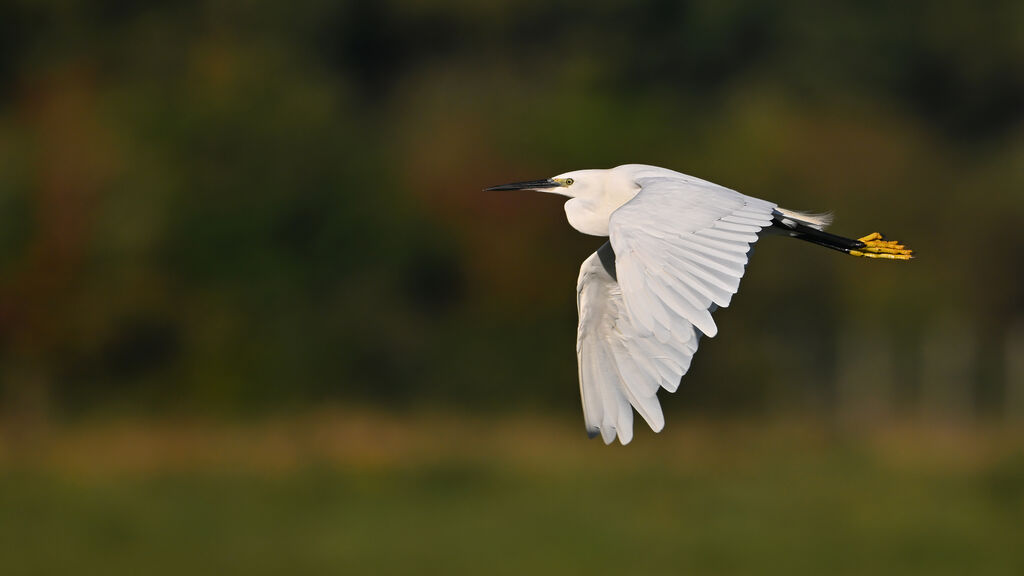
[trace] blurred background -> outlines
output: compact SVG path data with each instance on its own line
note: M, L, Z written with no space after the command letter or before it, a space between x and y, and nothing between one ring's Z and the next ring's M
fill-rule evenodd
M1024 9L1021 1L904 3L715 0L618 2L417 0L306 2L8 0L0 4L0 570L5 574L282 574L880 573L1021 574L1024 564ZM835 232L851 237L878 230L913 247L919 258L908 264L854 260L807 244L773 239L760 243L733 306L716 313L721 335L705 342L676 395L662 395L668 428L656 437L638 420L635 443L625 448L585 439L575 364L575 283L581 261L603 242L569 229L558 197L529 193L481 193L486 186L632 162L671 167L795 209L836 212Z

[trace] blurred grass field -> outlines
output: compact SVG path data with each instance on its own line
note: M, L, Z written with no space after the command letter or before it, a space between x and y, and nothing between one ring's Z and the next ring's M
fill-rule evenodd
M842 429L820 423L674 421L660 436L644 430L630 447L605 447L565 420L506 416L491 419L446 412L397 414L336 410L257 422L163 421L159 423L107 420L26 431L5 427L0 455L0 564L3 574L745 574L1022 574L1024 565L1024 434L997 427L925 425Z

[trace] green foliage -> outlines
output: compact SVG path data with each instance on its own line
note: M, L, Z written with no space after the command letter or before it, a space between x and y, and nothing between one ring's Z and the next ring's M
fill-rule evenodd
M722 336L701 350L681 404L722 411L825 405L836 399L843 342L863 322L916 357L935 325L957 325L991 356L971 356L965 386L998 404L1008 376L975 366L1003 364L1004 337L1021 322L1020 219L1024 214L1024 50L1020 2L943 2L914 7L882 2L602 2L312 2L15 2L0 6L0 374L14 403L26 388L61 410L249 411L302 405L334 398L405 402L550 404L575 408L572 289L579 263L599 243L569 231L553 198L481 194L483 186L580 168L641 161L680 169L794 208L836 210L839 233L884 232L915 247L921 258L908 266L853 262L801 246L764 242L732 310L721 311ZM928 371L914 364L889 375L897 395L916 395Z

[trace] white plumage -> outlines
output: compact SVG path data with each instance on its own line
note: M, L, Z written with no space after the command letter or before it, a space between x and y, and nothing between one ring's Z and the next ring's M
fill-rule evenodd
M705 181L655 167L628 165L613 170L631 172L640 190L633 198L611 212L609 223L610 246L614 252L617 281L604 269L596 252L583 263L578 286L579 326L577 349L584 412L588 433L601 433L607 444L617 436L624 445L632 439L632 405L656 433L664 427L664 419L656 394L661 387L673 393L689 367L701 334L714 337L718 330L711 314L715 307L727 307L738 288L747 260L747 253L763 228L770 226L775 205Z
M617 436L622 445L632 441L634 408L656 433L664 427L664 417L656 394L661 388L673 393L688 370L702 334L713 338L718 330L711 313L729 305L743 275L751 245L769 228L855 255L853 249L876 250L865 246L885 245L877 251L906 252L893 242L860 242L820 232L830 221L829 216L806 214L779 208L774 204L691 176L653 166L630 164L607 170L579 170L548 179L497 186L487 190L540 190L568 196L565 208L569 223L582 233L609 237L609 241L582 263L577 289L579 320L577 344L580 389L587 432L611 443Z

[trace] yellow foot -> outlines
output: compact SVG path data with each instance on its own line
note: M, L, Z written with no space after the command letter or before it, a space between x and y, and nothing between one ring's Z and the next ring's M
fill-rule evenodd
M874 232L857 240L865 245L857 250L850 250L849 254L853 256L862 257L901 260L908 260L913 258L912 251L896 241L887 241L880 233Z

